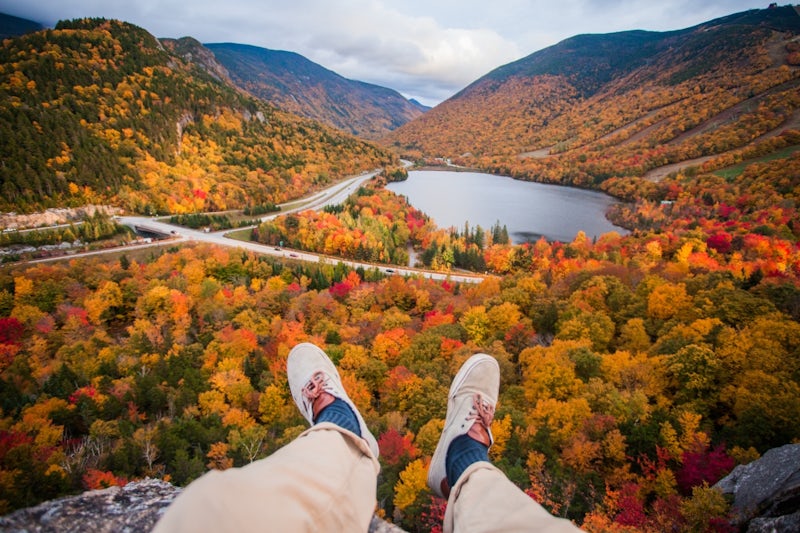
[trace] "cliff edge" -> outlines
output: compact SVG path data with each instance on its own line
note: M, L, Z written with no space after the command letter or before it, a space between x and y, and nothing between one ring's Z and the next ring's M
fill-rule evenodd
M732 525L748 533L787 533L800 531L800 444L790 444L769 450L760 458L748 464L736 466L733 471L714 486L732 499Z
M105 489L88 491L81 494L50 501L0 517L0 530L9 533L138 533L150 531L168 506L178 495L182 489L167 482L156 479L146 479L129 483L123 487L116 486ZM374 516L370 526L369 533L403 533L401 529Z

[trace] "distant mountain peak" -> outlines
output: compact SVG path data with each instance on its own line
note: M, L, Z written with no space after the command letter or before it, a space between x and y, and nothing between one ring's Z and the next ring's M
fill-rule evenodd
M0 49L0 85L6 86L9 97L0 99L0 190L0 210L27 213L58 206L94 203L113 204L134 212L159 213L210 211L280 203L344 175L363 172L394 160L385 150L314 121L284 112L234 86L212 53L192 38L158 40L143 28L117 20L85 18L58 22L54 31L42 31L4 40ZM21 77L26 83L11 83Z
M41 30L46 27L37 22L18 17L11 15L0 13L0 39L14 37Z
M246 91L283 109L327 124L365 138L376 139L423 113L425 108L410 102L394 90L364 82L348 79L294 52L267 49L245 44L229 43L213 43L204 45L216 56L217 61L226 68L232 82Z
M430 111L431 107L427 106L421 103L417 100L413 98L409 99L409 102L424 112Z
M192 37L185 37L178 39L174 39L164 38L160 39L161 43L174 54L179 56L189 63L195 64L207 72L213 77L219 81L224 81L231 82L230 77L226 68L218 62L214 54L201 43Z
M613 176L642 174L666 163L719 154L734 148L741 148L761 135L774 134L782 124L793 125L800 73L800 15L794 6L787 6L736 13L681 30L662 32L635 30L604 34L577 35L493 70L425 114L391 133L384 140L408 157L432 156L456 158L467 153L474 156L461 164L478 166L503 159L503 164L493 163L485 169L533 179L594 186ZM757 117L760 106L770 112ZM741 133L753 129L749 137Z

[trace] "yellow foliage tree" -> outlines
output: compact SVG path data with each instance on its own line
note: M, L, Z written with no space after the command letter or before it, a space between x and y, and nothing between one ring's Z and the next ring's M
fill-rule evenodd
M583 398L574 398L564 401L560 401L553 398L547 398L537 402L534 409L529 412L527 433L534 436L538 430L546 428L549 432L552 443L559 448L566 446L570 440L581 428L585 420L591 416L591 409L587 400Z
M217 442L212 444L209 451L206 456L209 460L207 467L212 469L221 470L225 470L233 466L233 459L228 456L229 446L226 442Z
M281 421L287 404L284 393L282 388L270 383L260 395L258 408L261 421L267 425L277 424Z
M465 329L470 340L479 346L484 344L488 340L491 333L491 325L489 317L484 306L481 305L472 307L463 314L459 322Z
M399 480L395 486L395 494L394 503L396 508L401 511L405 510L414 503L421 492L427 490L427 463L420 458L409 463L399 476Z
M491 430L494 442L489 451L490 458L494 460L499 460L502 456L504 452L512 431L512 422L510 414L506 414L502 419L495 418L492 423Z
M656 287L651 293L648 299L647 312L650 317L663 320L667 320L678 314L691 306L691 297L687 294L685 285L683 283L677 284L665 283Z
M584 474L590 471L593 467L594 463L601 458L602 447L600 443L590 440L582 433L578 433L566 446L562 453L562 458L565 464L580 473Z
M577 377L575 371L575 365L569 357L569 350L586 346L586 341L554 341L552 345L548 347L539 346L523 350L518 356L523 369L523 385L526 399L533 403L543 399L552 398L563 400L576 396L581 387L581 381Z

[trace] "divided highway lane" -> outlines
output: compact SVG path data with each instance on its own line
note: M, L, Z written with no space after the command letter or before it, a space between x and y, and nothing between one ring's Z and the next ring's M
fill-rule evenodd
M377 268L384 273L413 276L417 275L433 279L467 283L480 283L485 277L478 275L444 273L406 267L379 265L326 256L303 251L265 245L259 243L235 240L222 233L210 233L177 226L146 217L129 217L117 217L118 222L131 227L138 226L143 226L168 235L173 235L176 239L170 242L178 242L187 240L243 249L257 253L301 261L326 263L333 264L342 263L354 268L362 267L366 269Z
M227 232L208 233L170 224L149 217L121 216L116 218L119 223L132 227L142 226L173 237L172 242L190 240L243 249L257 253L303 261L336 264L340 262L354 268L362 267L366 269L377 268L387 274L393 274L413 276L417 275L433 279L467 283L480 283L485 276L464 274L444 273L406 267L378 265L319 255L303 251L264 245L259 243L236 240L226 236ZM309 209L320 209L327 205L333 205L341 203L359 187L378 173L373 172L347 179L317 193L304 202L291 202L300 206L262 217L262 221L293 212Z
M277 216L308 209L320 209L328 205L333 205L341 203L349 196L355 192L361 185L375 176L380 170L348 178L316 193L308 198L283 204L280 212L260 218L263 221L273 218ZM287 209L283 206L291 206L296 204L299 207L290 207Z

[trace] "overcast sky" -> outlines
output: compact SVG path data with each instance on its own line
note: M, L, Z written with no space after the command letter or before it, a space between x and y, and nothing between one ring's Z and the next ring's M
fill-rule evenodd
M83 17L117 18L140 26L158 37L193 37L204 43L233 42L296 52L346 77L389 87L429 105L437 104L491 70L577 34L611 32L636 29L660 31L686 28L723 15L754 8L767 8L768 0L358 0L0 0L0 12L34 20L51 27L59 20Z

